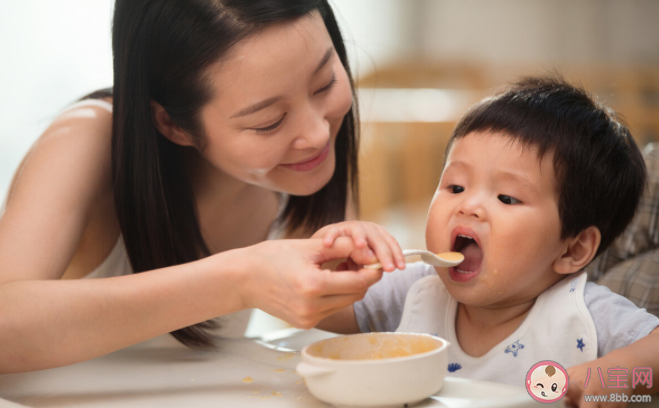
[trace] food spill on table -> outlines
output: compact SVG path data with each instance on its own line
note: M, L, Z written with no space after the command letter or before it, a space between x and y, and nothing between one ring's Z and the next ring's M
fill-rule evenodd
M291 359L296 353L290 353L280 356L278 356L277 359L279 361L286 361Z
M253 382L253 379L250 377L246 377L241 381L244 383L249 383Z

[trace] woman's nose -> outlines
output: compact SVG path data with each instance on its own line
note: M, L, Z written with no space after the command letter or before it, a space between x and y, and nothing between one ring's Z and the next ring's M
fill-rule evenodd
M293 143L293 147L297 149L318 148L323 148L330 138L330 124L323 112L310 107L301 119L301 125L298 129L296 137Z

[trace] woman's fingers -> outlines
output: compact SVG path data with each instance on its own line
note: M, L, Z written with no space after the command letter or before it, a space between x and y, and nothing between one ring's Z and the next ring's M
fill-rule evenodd
M405 269L405 265L406 265L402 250L398 241L385 230L383 230L382 236L388 245L391 251L393 259L397 268L400 269Z
M382 270L363 268L356 271L335 272L329 271L322 271L317 277L317 284L323 289L318 292L320 296L337 295L348 295L353 294L364 295L368 288L377 282L382 278Z
M350 255L350 259L357 264L362 265L367 265L372 264L378 262L378 256L368 247L363 248L358 248L353 251Z
M357 248L366 248L368 244L367 239L367 234L365 228L361 225L363 224L359 224L352 228L351 227L350 233Z
M331 247L333 244L335 239L339 236L340 236L340 232L338 228L334 226L330 226L324 233L325 234L321 235L323 238L323 244L327 247ZM323 231L322 228L319 232ZM315 238L315 233L314 236Z
M316 234L314 236L318 235L323 236L323 242L325 246L330 247L338 237L347 236L352 238L356 247L359 248L363 248L367 246L367 238L365 228L359 223L347 223L343 225L330 226L324 233L322 229Z
M312 257L312 261L318 265L320 265L326 262L343 258L348 258L355 248L353 240L348 237L337 237L333 242L332 247L326 247L324 244L324 240L314 239L306 240L308 244L312 246L315 255Z
M318 238L322 237L322 243L327 248L331 248L340 237L348 237L352 238L354 250L350 255L344 255L350 257L360 264L365 265L377 262L381 263L385 271L392 271L397 268L401 269L405 269L405 262L402 251L398 242L385 229L374 223L357 221L349 221L325 227L316 232L312 238Z
M390 272L396 269L396 264L394 264L394 259L391 248L389 242L385 238L383 234L379 230L375 229L369 233L369 245L374 251L379 263L380 263L385 271Z

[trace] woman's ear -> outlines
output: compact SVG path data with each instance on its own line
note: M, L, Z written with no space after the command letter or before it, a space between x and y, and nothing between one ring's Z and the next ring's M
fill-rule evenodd
M161 105L154 101L151 101L151 106L152 116L156 127L161 134L173 143L183 146L194 146L191 135L190 135L173 121L167 112Z
M591 226L582 231L574 238L566 240L567 246L563 254L556 259L553 264L554 271L560 274L569 274L583 269L595 256L601 240L601 233L597 227Z

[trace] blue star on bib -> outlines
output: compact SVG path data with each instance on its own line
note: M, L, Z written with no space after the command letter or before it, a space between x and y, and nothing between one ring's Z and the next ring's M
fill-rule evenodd
M514 343L510 345L506 348L505 353L512 353L514 357L517 357L518 351L524 348L524 345L519 343L519 340Z

